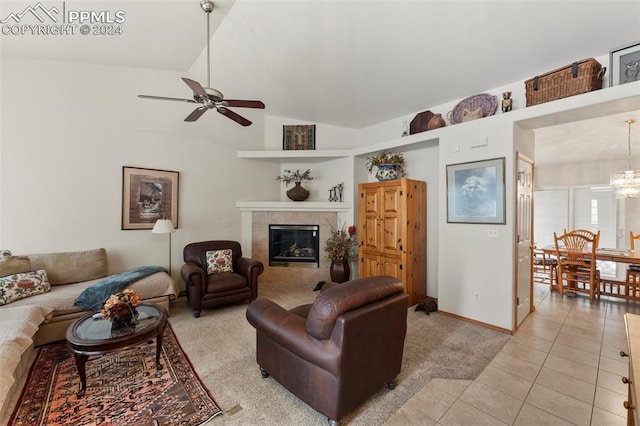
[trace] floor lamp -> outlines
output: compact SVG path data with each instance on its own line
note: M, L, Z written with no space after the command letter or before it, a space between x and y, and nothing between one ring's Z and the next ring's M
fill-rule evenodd
M162 234L169 234L169 275L171 275L171 235L175 230L172 221L169 219L160 219L156 221L151 233Z

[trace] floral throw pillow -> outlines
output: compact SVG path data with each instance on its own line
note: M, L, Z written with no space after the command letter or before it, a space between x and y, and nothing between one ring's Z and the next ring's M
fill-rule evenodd
M51 290L51 286L48 280L47 275L45 270L39 270L35 271L25 272L5 276L0 278L0 306L34 295L44 293Z
M232 249L220 249L222 250L206 251L207 273L209 274L227 272L232 272Z

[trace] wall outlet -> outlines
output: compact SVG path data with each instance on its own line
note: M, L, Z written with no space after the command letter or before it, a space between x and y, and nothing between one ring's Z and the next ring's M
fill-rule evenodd
M226 219L222 221L222 227L227 228L231 227L231 221L227 219Z
M499 235L499 231L497 227L490 227L487 229L487 233L488 237L497 238Z
M474 299L475 301L479 301L479 292L475 292L474 295Z

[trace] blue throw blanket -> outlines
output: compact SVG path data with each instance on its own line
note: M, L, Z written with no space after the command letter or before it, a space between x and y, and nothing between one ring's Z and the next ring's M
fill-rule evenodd
M168 272L165 268L157 266L147 266L136 268L117 274L108 277L94 284L83 291L75 301L75 305L85 310L94 311L99 311L110 296L121 291L130 284L140 279L161 271Z

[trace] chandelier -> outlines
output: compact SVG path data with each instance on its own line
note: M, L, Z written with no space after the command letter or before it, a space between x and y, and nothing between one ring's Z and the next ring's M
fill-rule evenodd
M628 170L612 172L610 179L610 185L615 190L617 198L625 198L640 197L640 170L632 170L631 165L631 125L637 120L629 119L625 121L628 125Z

